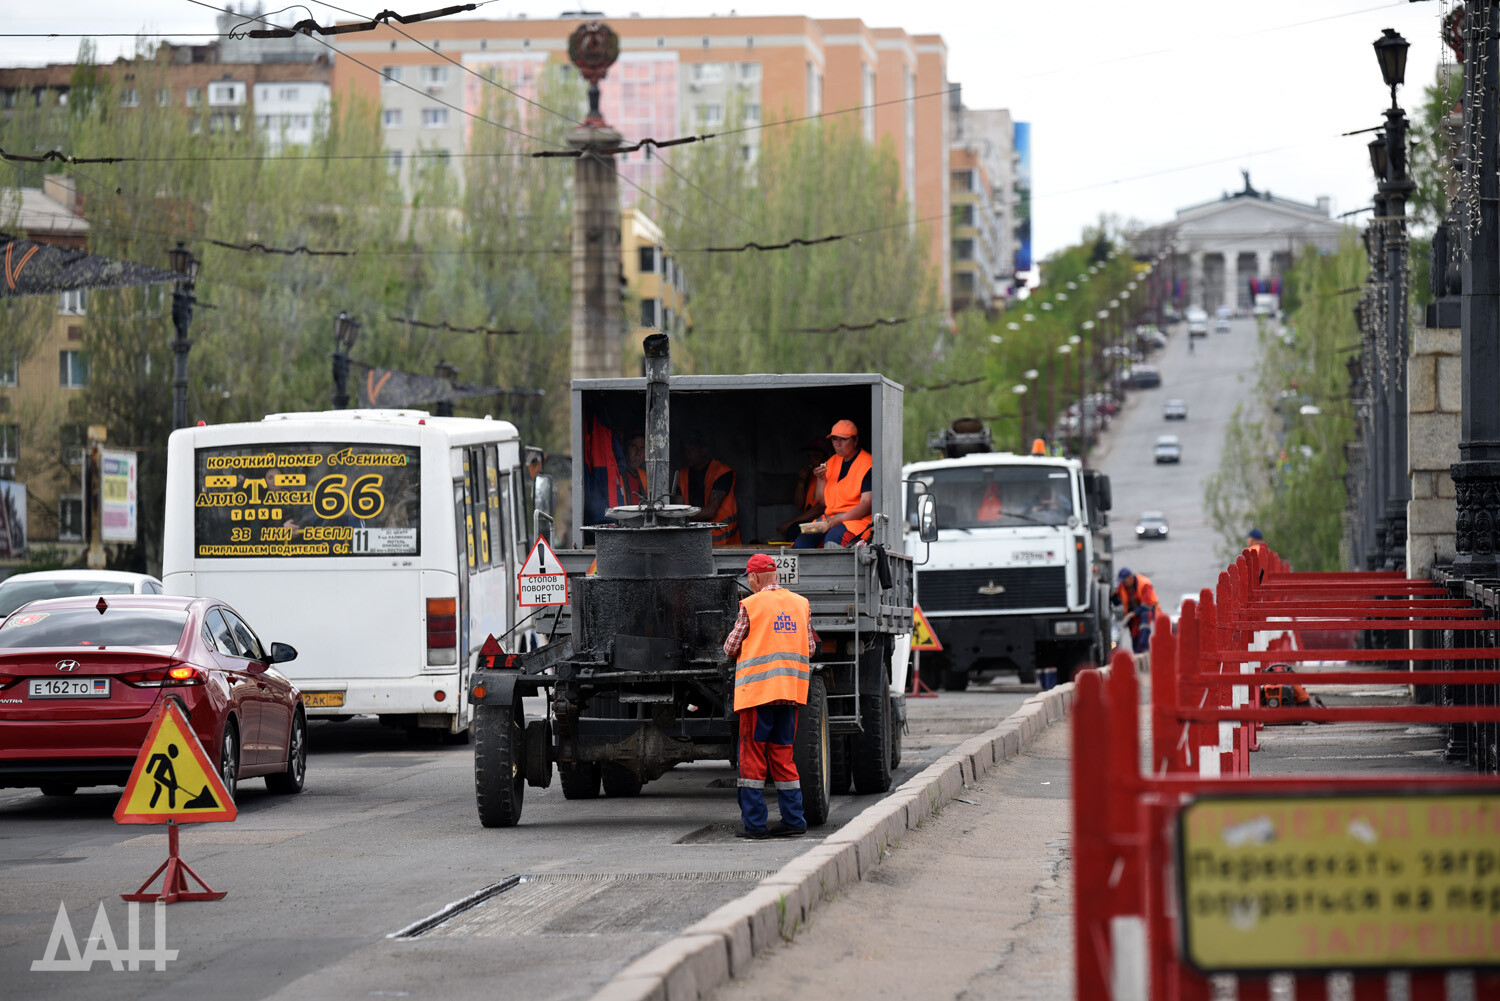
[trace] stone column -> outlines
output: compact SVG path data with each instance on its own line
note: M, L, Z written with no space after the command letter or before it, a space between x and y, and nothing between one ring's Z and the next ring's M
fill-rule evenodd
M1225 270L1223 282L1224 294L1223 302L1232 310L1236 310L1238 302L1238 262L1239 254L1238 250L1229 250L1224 252Z
M1206 290L1204 284L1205 277L1204 264L1204 253L1200 250L1193 250L1189 256L1189 279L1185 306L1200 305L1206 303Z
M571 377L575 379L620 377L621 373L621 233L618 179L614 157L608 152L621 144L621 134L606 126L583 126L573 130L567 140L571 147L586 151L575 162L574 208L572 246Z

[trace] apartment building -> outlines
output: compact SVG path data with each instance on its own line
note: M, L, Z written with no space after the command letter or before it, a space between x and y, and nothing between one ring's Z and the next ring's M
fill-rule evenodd
M620 56L601 88L601 112L626 141L717 131L728 123L763 124L846 110L871 143L889 142L901 169L912 227L922 224L929 236L930 257L944 289L949 286L948 151L947 52L940 35L913 36L898 28L871 28L858 19L819 20L805 17L610 18L620 41ZM392 165L403 168L417 151L466 151L475 129L491 128L468 116L482 115L496 90L423 46L536 102L548 64L567 66L567 39L581 18L555 19L435 20L402 27L411 40L386 27L337 39L340 50L357 59L335 59L332 85L336 94L359 94L379 104ZM632 206L666 175L659 153L648 149L619 157L622 200ZM764 132L755 130L724 137L748 163L758 158ZM519 127L523 129L548 112L523 104ZM581 119L582 107L556 110Z
M991 214L986 222L994 231L987 236L996 248L992 280L997 296L1006 297L1015 282L1016 256L1019 247L1017 229L1021 222L1019 179L1019 155L1014 142L1016 124L1008 109L971 109L962 104L961 95L956 92L951 95L951 144L954 150L971 150L987 182ZM961 196L955 192L954 199L956 214Z
M666 243L660 227L638 207L622 211L621 226L622 278L626 294L625 310L630 332L626 335L621 354L623 375L641 375L642 341L646 335L655 332L666 332L679 335L691 327L686 279L680 259Z
M951 301L953 309L978 308L989 312L1004 305L1005 287L999 283L998 275L1001 269L1001 254L992 184L976 149L959 147L951 151L951 173L950 184L953 220Z
M26 534L31 546L81 547L84 537L83 462L87 431L74 404L89 383L89 358L83 347L83 320L88 308L87 292L76 291L59 294L47 307L49 318L39 341L26 357L0 358L0 481L18 482L26 487ZM89 225L82 217L72 182L61 174L46 177L44 188L0 188L0 214L26 238L71 249L86 250Z

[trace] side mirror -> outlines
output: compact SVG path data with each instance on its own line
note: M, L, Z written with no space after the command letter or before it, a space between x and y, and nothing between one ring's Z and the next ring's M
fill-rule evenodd
M1101 511L1108 512L1112 509L1112 490L1109 476L1101 474L1098 478L1098 506Z
M533 536L541 536L543 532L542 526L544 521L548 527L546 534L549 543L552 542L551 527L554 523L555 493L555 485L552 475L540 473L534 478L534 489Z
M289 644L278 642L273 642L271 648L271 663L275 664L288 662L296 659L298 655L297 650Z
M938 526L936 516L935 499L931 493L919 495L917 502L917 524L919 537L922 542L929 543L936 541L938 537Z

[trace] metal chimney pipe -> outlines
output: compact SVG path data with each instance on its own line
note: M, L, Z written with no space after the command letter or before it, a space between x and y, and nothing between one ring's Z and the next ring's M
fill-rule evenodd
M658 333L647 336L644 341L644 369L647 382L645 429L645 464L648 504L655 509L666 502L671 492L670 477L670 432L669 403L670 349L668 335Z

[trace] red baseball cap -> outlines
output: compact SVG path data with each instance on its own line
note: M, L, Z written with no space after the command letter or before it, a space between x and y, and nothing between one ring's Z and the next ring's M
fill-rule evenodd
M777 569L775 560L767 555L758 553L751 556L747 561L746 568L746 573L759 573L772 572Z
M858 430L856 424L848 419L837 421L831 431L826 437L830 437L853 438L858 436Z

